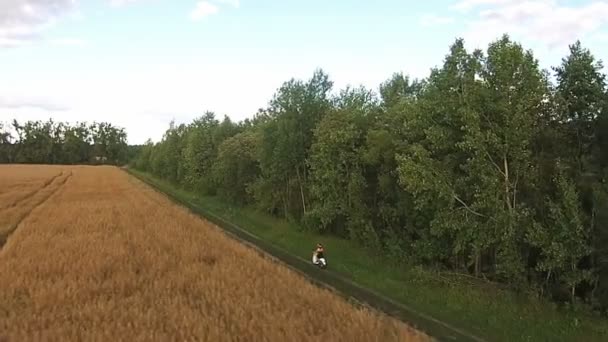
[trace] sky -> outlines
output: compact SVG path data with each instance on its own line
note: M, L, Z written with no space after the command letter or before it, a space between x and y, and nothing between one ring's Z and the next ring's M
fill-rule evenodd
M149 138L159 142L171 120L185 124L207 111L214 111L219 119L226 115L237 121L253 116L258 109L265 107L281 84L291 78L309 79L316 68L322 68L334 82L336 89L362 85L374 89L397 71L413 77L427 77L432 67L440 66L452 43L459 37L464 39L467 47L485 49L490 42L507 33L527 49L532 49L544 69L557 65L568 52L568 45L579 39L599 60L608 58L608 0L559 1L555 0L438 0L431 1L363 0L206 0L0 0L0 121L24 120L87 121L106 121L127 129L130 144L141 144Z

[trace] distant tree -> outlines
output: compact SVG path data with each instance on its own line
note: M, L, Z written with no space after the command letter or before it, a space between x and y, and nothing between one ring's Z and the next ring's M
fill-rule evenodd
M51 164L84 164L93 162L97 163L101 162L116 165L125 163L127 159L127 134L123 128L118 128L109 123L77 123L73 126L67 123L55 122L51 119L45 122L41 121L27 121L23 123L13 120L12 127L16 134L14 138L10 134L6 136L8 140L6 146L10 145L10 159L5 158L5 162Z
M8 163L12 162L14 150L14 146L12 142L13 138L8 126L1 122L0 123L0 163Z
M241 205L250 204L253 200L248 190L249 187L259 175L259 164L257 160L257 151L259 143L259 134L254 131L251 130L239 133L223 141L218 148L218 155L215 163L213 169L214 178L217 184L219 194L226 198L233 203Z
M579 219L584 231L593 231L592 239L585 242L594 248L591 265L587 264L583 271L587 271L593 266L600 275L608 273L608 264L604 261L608 256L602 244L608 240L608 220L600 213L608 208L601 199L606 198L605 192L606 170L607 160L604 147L606 147L608 107L606 92L606 76L602 73L603 65L602 60L597 60L588 49L583 48L581 42L577 41L569 47L570 53L554 71L557 79L556 104L560 134L560 149L557 155L563 160L563 172L573 179L579 199ZM596 284L600 293L608 291L608 281L604 276ZM573 230L571 234L578 237ZM574 281L570 275L570 282Z
M214 141L213 131L220 125L213 112L207 112L189 125L183 152L182 153L184 160L185 175L184 179L185 183L206 194L212 194L214 190L212 173L212 169L217 153L217 147Z
M546 227L536 223L536 228L529 232L531 242L542 250L543 258L538 264L537 269L546 272L546 279L556 278L558 282L563 282L570 289L571 299L574 300L576 287L581 283L592 279L592 271L579 268L579 261L590 255L592 251L590 243L590 228L586 221L582 210L579 196L574 183L565 176L561 168L555 179L557 190L556 200L548 199L549 221Z
M554 68L558 82L557 89L557 96L560 120L564 128L567 141L564 147L566 151L570 151L574 164L581 174L587 167L585 157L590 156L592 145L595 140L594 133L595 123L603 108L605 101L606 82L605 77L601 72L603 65L602 61L597 61L590 51L582 47L581 43L578 41L570 47L570 55L562 60L562 64Z
M361 159L362 149L364 148L367 129L375 108L374 94L364 88L354 89L346 88L336 100L336 109L324 116L316 128L309 162L311 170L311 192L316 204L308 219L312 221L314 228L321 231L328 230L338 234L352 237L361 241L377 241L370 217L371 213L366 206L365 168Z
M274 211L282 203L283 215L300 217L307 212L308 182L308 171L307 161L313 141L313 132L317 124L331 109L329 94L333 84L322 70L316 70L311 79L306 83L293 79L283 84L272 100L268 111L270 120L261 127L262 143L260 147L260 165L262 174L253 188L256 198L267 209ZM294 203L300 204L295 207Z

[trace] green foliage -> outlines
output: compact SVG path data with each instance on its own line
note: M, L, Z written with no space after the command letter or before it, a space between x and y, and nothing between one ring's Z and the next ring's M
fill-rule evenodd
M44 121L29 121L21 123L14 119L11 126L0 124L0 163L7 163L68 164L103 164L122 165L129 161L127 153L128 149L127 140L127 135L124 129L105 122L89 124L85 123L77 123L73 125L61 122L57 123L52 120Z
M245 131L229 138L223 141L218 150L218 155L213 168L214 177L220 194L233 203L241 205L250 204L253 200L248 191L249 186L259 175L259 167L256 155L259 143L259 134L253 131Z
M592 216L592 233L594 265L595 265L597 272L596 284L592 298L591 298L595 305L604 308L608 308L608 186L604 177L601 183L597 184L594 190L594 206Z
M601 61L596 61L590 51L582 47L580 41L576 43L570 46L570 55L562 60L562 64L558 67L554 68L558 82L557 88L558 114L561 121L566 123L563 128L563 133L567 144L563 146L573 160L572 164L581 172L587 167L585 159L590 158L590 150L594 141L594 125L605 103L606 78L601 72L603 65Z
M284 216L298 218L306 214L309 191L309 169L307 164L313 139L313 132L318 123L331 109L329 94L333 84L322 70L317 70L309 81L305 83L294 79L284 83L272 100L268 111L270 119L261 126L262 141L259 152L261 176L252 187L255 197L262 208L272 212L281 212Z
M213 194L216 190L213 174L213 166L217 157L219 147L222 142L237 132L234 124L227 118L221 123L215 119L215 114L208 111L205 115L198 119L188 126L187 131L183 136L183 148L177 156L183 156L183 177L181 181L190 186L205 194Z
M249 204L272 215L298 221L314 233L329 234L354 240L394 263L424 264L495 281L524 290L538 289L540 294L574 302L576 297L600 307L608 306L608 215L608 188L604 184L608 161L608 97L600 62L577 41L559 67L554 68L557 84L551 83L548 70L541 70L533 53L504 35L483 50L467 51L463 39L454 41L441 66L432 69L429 77L417 81L397 72L379 86L378 96L369 89L348 87L332 95L333 84L322 70L316 70L308 81L292 79L282 85L267 106L248 119L236 124L226 118L220 123L211 112L187 125L171 126L160 143L142 145L133 164L137 167L202 194L217 194L239 206ZM27 137L36 154L27 158L43 158L52 153L52 143ZM35 126L31 130L50 131L44 126Z
M135 158L134 165L136 169L143 170L152 170L151 163L151 159L154 152L154 143L149 138L141 148Z
M4 123L0 122L0 163L11 163L14 157L14 146L12 142L13 138L11 133Z
M529 231L529 240L533 246L538 247L542 252L542 258L537 265L537 269L546 273L548 282L553 276L559 282L563 282L571 291L571 295L574 300L576 286L585 281L590 281L592 275L589 270L579 268L579 262L590 255L592 251L590 244L590 227L586 221L581 207L579 195L573 182L566 177L562 171L555 178L557 193L554 199L547 199L547 205L549 212L548 223L544 225L536 224L534 228Z
M365 241L370 233L369 221L367 213L364 168L360 159L361 151L365 143L365 134L373 109L372 94L364 89L345 89L336 101L336 110L326 115L317 126L312 147L310 162L312 177L311 192L316 205L310 215L318 218L319 225L313 228L322 231L328 230L343 235L348 232L359 239ZM351 213L358 213L354 217Z

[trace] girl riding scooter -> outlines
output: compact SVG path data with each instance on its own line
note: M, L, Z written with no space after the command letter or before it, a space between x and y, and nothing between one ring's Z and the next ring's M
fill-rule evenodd
M318 243L315 250L313 252L312 260L313 264L314 264L324 269L327 265L326 260L324 256L324 248L322 244Z

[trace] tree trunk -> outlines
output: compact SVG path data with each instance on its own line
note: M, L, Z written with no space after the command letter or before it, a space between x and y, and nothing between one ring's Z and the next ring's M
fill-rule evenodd
M596 249L591 255L591 268L598 272L600 269L598 258L598 253ZM596 219L596 205L594 202L591 212L591 227L590 231L594 234L600 234L595 231L596 227L595 223ZM598 287L599 283L599 277L596 277L589 297L593 300L595 297L595 293Z
M548 288L549 281L552 274L552 270L548 271L547 276L545 281L545 285L541 288L541 296L545 295L544 294L544 289L547 288Z
M476 252L475 265L475 276L478 277L480 276L481 272L481 252L477 251L479 252Z
M577 149L576 159L578 170L579 168L579 173L582 174L583 172L583 161L582 163L583 150L581 132L580 124L577 124L576 126L577 144L578 148Z
M573 282L571 286L571 302L574 303L575 297L576 282ZM571 262L572 270L574 273L576 270L576 264L573 260L572 264Z
M571 302L574 303L575 299L575 290L576 286L574 284L571 288Z
M509 216L512 217L513 211L513 206L511 202L510 186L509 171L509 167L508 162L506 154L505 156L503 156L504 169L505 195L505 200L507 207L509 211Z
M288 203L290 199L290 183L288 179L286 182L286 189L284 197L284 217L287 218L288 216Z
M303 213L306 214L307 212L306 206L305 197L303 189L302 179L300 175L299 169L300 168L296 167L296 172L300 189L301 198L303 210Z

